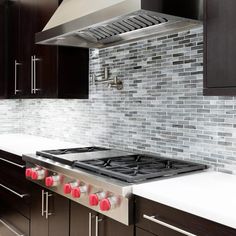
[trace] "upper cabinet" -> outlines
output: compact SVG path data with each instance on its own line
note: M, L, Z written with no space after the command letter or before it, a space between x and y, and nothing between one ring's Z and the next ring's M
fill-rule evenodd
M5 56L4 49L5 51L5 45L6 41L4 36L5 26L5 6L4 1L0 0L0 98L5 97L6 93L5 95L6 88L5 90Z
M59 0L9 0L8 3L8 45L8 74L7 78L8 84L8 98L88 98L88 66L89 58L87 49L75 48L69 48L61 49L57 47L38 45L35 44L35 34L43 29L46 24L57 8L59 4Z
M236 49L235 45L236 39L236 0L205 0L205 6L204 13L205 11L204 30L204 42L205 46L204 55L204 95L236 95L236 64L235 60L236 56Z

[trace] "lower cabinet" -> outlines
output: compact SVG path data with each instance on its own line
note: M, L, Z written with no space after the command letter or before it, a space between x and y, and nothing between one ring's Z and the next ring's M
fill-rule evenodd
M127 226L120 223L102 215L95 212L77 203L71 202L71 213L70 220L71 218L70 227L70 232L71 232L70 236L92 236L90 235L97 236L134 236L134 227L132 226Z
M67 199L55 193L39 187L40 186L32 185L32 192L31 215L31 225L30 236L69 236L69 223L70 217L69 213L70 209L70 201Z
M21 235L26 236L30 236L30 186L24 175L25 171L25 163L22 159L22 157L0 150L0 236L17 236Z
M211 221L191 214L186 212L181 211L162 204L145 199L140 197L136 197L135 211L136 221L136 236L181 236L185 235L212 236L236 236L236 230L217 223Z

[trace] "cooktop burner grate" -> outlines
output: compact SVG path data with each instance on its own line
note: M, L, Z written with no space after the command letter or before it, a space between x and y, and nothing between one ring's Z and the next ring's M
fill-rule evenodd
M158 157L141 155L134 155L130 156L111 158L106 158L94 160L78 161L74 162L73 166L76 167L85 169L99 174L104 175L122 180L131 183L135 183L154 178L174 175L205 169L207 166L203 165L190 162L177 160L173 159L167 159Z
M99 147L95 147L93 146L91 147L72 148L64 149L47 150L43 151L37 151L36 154L43 157L48 158L54 161L56 161L63 164L72 165L74 161L77 161L76 156L72 156L71 158L71 155L67 156L65 155L72 154L87 153L91 152L106 151L110 149L108 149Z

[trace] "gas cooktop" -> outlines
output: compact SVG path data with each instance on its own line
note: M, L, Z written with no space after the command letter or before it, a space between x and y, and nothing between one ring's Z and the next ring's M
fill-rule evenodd
M205 165L179 160L164 158L157 156L137 154L97 147L92 147L39 151L35 154L27 155L23 155L23 158L26 162L26 178L31 181L74 201L81 204L120 222L127 225L131 224L133 220L132 217L133 213L131 209L133 205L132 190L132 185L143 182L155 180L160 177L175 176L179 174L192 172L205 169Z

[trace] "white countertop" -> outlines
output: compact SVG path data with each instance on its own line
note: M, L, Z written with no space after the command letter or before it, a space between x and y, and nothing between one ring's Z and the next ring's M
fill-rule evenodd
M164 179L149 183L137 185L133 187L133 192L134 194L160 203L196 215L233 228L236 228L236 176L217 172L203 172L172 178Z
M20 156L23 154L32 154L36 152L36 151L63 148L72 148L82 146L77 144L73 143L59 141L42 137L35 136L22 134L3 134L1 135L0 136L0 149Z

